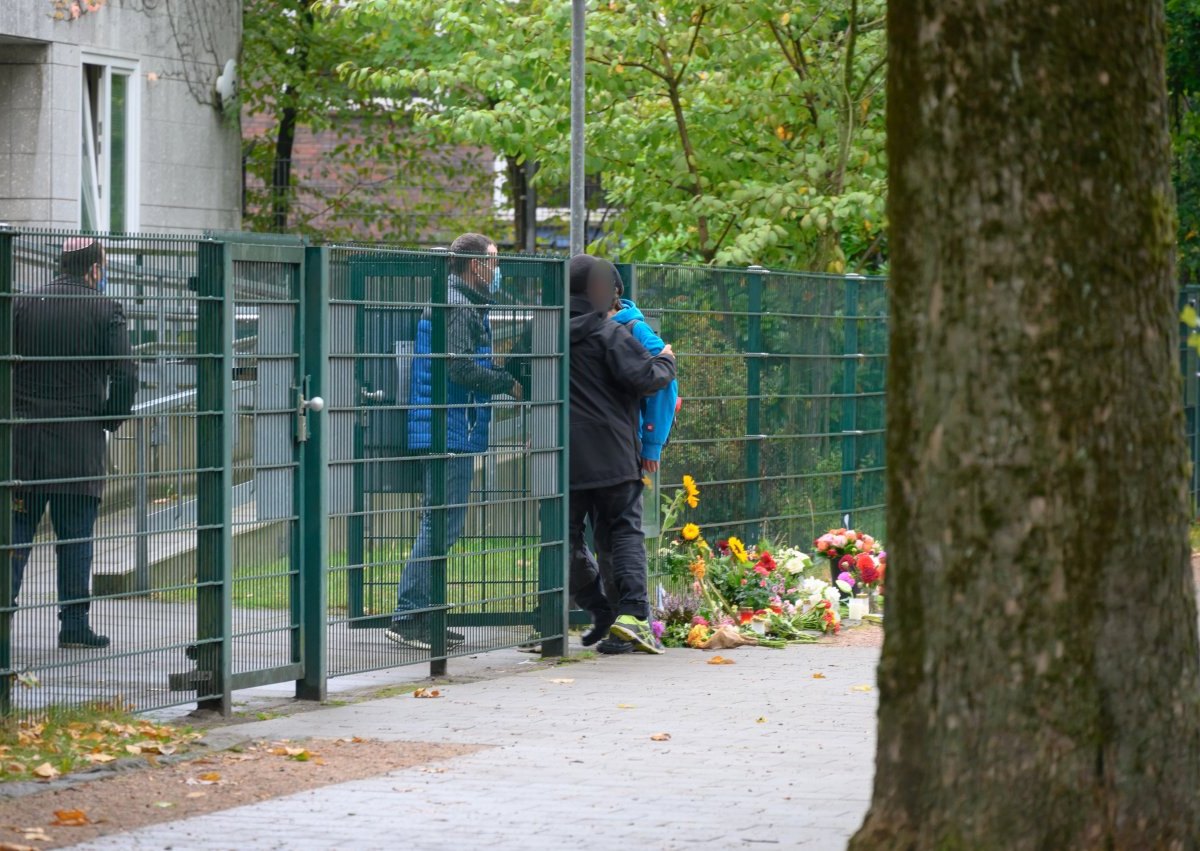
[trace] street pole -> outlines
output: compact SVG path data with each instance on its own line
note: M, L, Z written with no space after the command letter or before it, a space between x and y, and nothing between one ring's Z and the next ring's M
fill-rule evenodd
M570 230L569 243L571 256L583 253L585 246L585 159L584 155L585 101L585 0L572 0L571 96L570 209Z

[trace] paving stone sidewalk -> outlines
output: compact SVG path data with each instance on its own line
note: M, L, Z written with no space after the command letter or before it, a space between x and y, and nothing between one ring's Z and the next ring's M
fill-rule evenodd
M75 848L98 849L509 849L593 848L650 849L724 848L841 849L862 821L871 793L877 696L874 686L878 649L816 646L783 650L743 649L724 653L735 665L709 665L712 654L676 649L659 658L632 656L598 659L479 682L444 687L442 699L424 700L403 696L314 711L238 727L245 736L264 739L356 736L386 740L466 743L493 746L470 755L105 838ZM651 741L658 733L670 733L670 741Z

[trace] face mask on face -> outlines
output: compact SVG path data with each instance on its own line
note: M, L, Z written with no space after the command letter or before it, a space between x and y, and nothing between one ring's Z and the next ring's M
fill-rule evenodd
M503 282L503 278L498 266L494 271L492 278L489 285L489 292L495 294L501 291Z

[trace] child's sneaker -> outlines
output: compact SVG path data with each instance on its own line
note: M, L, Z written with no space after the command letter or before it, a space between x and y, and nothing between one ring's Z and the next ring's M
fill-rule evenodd
M648 622L629 615L621 615L613 625L610 631L612 635L632 643L633 647L636 651L657 655L661 654L665 651L655 637Z

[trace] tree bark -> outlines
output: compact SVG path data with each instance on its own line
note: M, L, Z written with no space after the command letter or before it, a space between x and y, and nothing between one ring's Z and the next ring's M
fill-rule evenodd
M281 91L280 103L281 107L272 168L272 223L274 232L283 232L288 229L292 202L291 181L295 135L299 119L298 96L295 87L285 84ZM294 57L299 79L303 79L308 70L309 43L312 37L315 21L313 6L314 0L303 0L296 10L297 34Z
M1197 617L1187 535L1186 467L1179 382L1162 4L1140 0L1007 0L892 0L889 6L888 140L893 312L888 383L888 629L880 670L879 738L873 805L851 849L1189 849L1200 844L1200 746Z

